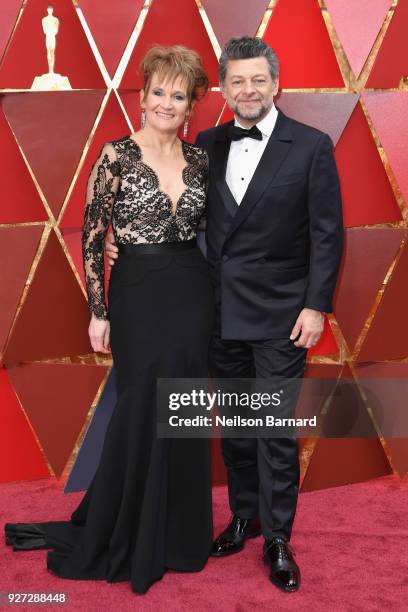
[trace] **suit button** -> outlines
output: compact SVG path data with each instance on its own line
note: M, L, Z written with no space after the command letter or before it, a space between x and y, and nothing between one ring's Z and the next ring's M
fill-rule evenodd
M227 261L229 260L229 256L225 254L222 256L222 261Z
M266 263L266 261L267 261L265 257L263 257L259 259L259 262L262 263Z

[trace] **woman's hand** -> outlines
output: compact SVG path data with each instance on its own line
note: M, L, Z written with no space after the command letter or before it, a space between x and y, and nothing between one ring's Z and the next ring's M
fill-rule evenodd
M108 320L104 320L98 319L92 314L92 315L88 330L89 335L91 344L94 351L99 352L106 353L110 353L109 339L110 333L110 323Z
M113 233L109 232L106 236L105 241L105 253L107 258L109 270L111 270L115 262L118 257L118 248L115 241Z

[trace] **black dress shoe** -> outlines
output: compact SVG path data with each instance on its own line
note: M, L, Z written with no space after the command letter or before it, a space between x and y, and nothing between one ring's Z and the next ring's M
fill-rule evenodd
M230 555L238 552L242 550L246 539L258 537L261 533L260 523L258 518L247 519L243 519L234 514L227 528L217 537L213 544L211 555L218 557Z
M265 542L263 550L263 558L265 563L269 565L270 569L270 581L286 592L290 592L298 590L300 583L300 570L293 558L293 552L290 546L283 537L276 537Z

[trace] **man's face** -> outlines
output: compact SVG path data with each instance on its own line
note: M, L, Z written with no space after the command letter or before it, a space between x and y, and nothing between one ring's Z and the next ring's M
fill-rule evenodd
M220 83L222 93L229 107L244 126L249 127L263 118L268 113L272 106L274 97L278 91L278 79L274 82L270 73L268 63L265 57L254 58L238 60L229 60L227 64L227 69L224 83Z

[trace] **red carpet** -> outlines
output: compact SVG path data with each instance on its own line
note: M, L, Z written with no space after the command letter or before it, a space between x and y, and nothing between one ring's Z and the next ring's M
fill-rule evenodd
M280 591L268 581L266 569L261 560L261 538L249 542L241 553L226 559L210 559L205 569L199 574L169 573L145 595L133 594L128 583L109 584L103 581L70 581L53 576L45 567L45 550L15 552L4 544L0 560L0 591L39 592L65 592L70 599L67 606L46 606L47 609L95 612L125 610L195 612L245 612L251 610L284 610L365 611L401 612L408 610L408 480L400 481L394 475L364 483L301 494L292 539L297 561L302 569L302 584L299 592L286 594ZM1 530L5 522L23 522L67 519L84 493L65 494L53 478L32 482L7 484L0 487ZM215 525L217 532L229 518L225 488L214 489ZM33 606L20 605L19 610L33 610Z

